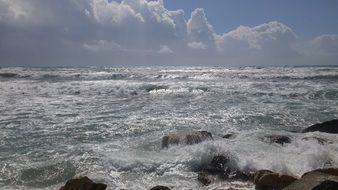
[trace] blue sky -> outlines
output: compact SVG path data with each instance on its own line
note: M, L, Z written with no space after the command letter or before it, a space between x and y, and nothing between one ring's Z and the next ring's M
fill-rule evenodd
M308 39L323 34L334 34L338 33L338 0L256 0L252 1L248 0L171 0L164 0L165 6L170 10L182 9L185 11L187 20L190 16L190 13L195 9L200 7L204 8L209 21L213 26L216 32L220 33L232 30L238 27L239 25L254 26L271 21L275 20L286 24L294 30L300 37Z
M0 66L240 66L263 65L338 65L338 1L328 0L299 0L295 1L287 0L172 0L42 0L0 0Z

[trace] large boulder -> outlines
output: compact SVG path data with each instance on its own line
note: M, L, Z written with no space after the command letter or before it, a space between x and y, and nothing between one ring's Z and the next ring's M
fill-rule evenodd
M301 179L297 180L285 188L284 190L334 190L338 189L338 176L332 175L325 173L320 172L315 170L316 171L309 172L304 175L303 175Z
M307 128L302 131L303 133L310 132L318 131L320 132L331 133L338 134L338 119L336 119L334 120L328 121L318 124L313 125Z
M106 184L99 183L95 183L87 177L85 176L83 177L77 178L68 180L65 185L66 186L61 187L60 190L106 190L107 186Z
M184 133L179 133L171 134L167 135L162 138L162 148L167 148L171 145L185 144L188 145L196 144L206 140L213 140L212 134L206 131L194 131L190 132Z
M254 183L256 186L257 187L262 189L265 188L277 189L286 187L287 186L298 179L295 177L278 173L273 172L268 170L258 170L255 174L254 179Z

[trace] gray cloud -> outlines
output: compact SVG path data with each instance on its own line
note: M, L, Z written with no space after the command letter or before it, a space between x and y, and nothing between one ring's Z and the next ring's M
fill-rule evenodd
M183 10L170 11L165 8L162 1L124 0L120 3L115 1L99 0L24 0L0 0L0 64L9 66L14 65L32 66L69 65L106 65L111 66L146 65L244 65L263 64L267 65L276 64L337 64L338 44L337 35L322 35L301 46L299 40L290 27L282 23L275 21L252 27L241 26L236 29L223 34L215 33L203 9L197 9L191 13L190 19L185 20L185 14Z

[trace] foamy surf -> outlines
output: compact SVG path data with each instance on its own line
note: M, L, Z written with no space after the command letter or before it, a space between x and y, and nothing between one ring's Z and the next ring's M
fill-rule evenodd
M58 189L70 178L75 175L86 175L98 182L105 182L110 189L147 189L159 184L178 189L219 189L232 186L238 189L254 189L253 183L234 180L227 181L217 180L206 188L197 181L197 171L208 163L215 155L230 155L234 165L243 171L251 172L262 168L296 176L317 168L338 166L338 143L335 135L316 132L303 134L298 132L310 125L338 117L338 85L337 81L338 69L334 67L287 67L205 68L154 68L0 68L0 75L0 172L0 189ZM161 139L165 134L204 130L211 132L215 139L189 146L182 144L165 149L161 149ZM281 135L289 137L291 142L283 145L266 141L266 135ZM233 138L227 139L221 138L226 134L234 134ZM316 139L325 139L325 143L321 143Z

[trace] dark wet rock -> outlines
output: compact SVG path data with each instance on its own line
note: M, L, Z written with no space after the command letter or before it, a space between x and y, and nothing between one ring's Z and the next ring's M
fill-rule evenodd
M159 186L156 186L150 189L151 190L170 190L170 188L165 186L157 185Z
M313 140L317 141L318 144L323 145L329 143L330 144L333 142L329 142L325 139L317 137L305 137L301 139L307 141L309 140Z
M61 187L60 190L106 190L107 186L106 184L99 183L95 183L87 177L85 176L83 177L77 178L68 180L65 185L66 186Z
M297 180L285 188L285 190L334 190L338 189L337 185L338 181L338 176L336 176L324 173L317 171L314 171L306 173L306 175L303 175L301 179Z
M240 170L236 163L236 160L232 157L230 156L218 155L213 157L212 161L204 168L202 168L202 171L206 173L211 175L215 175L223 179L235 179L242 180L246 181L251 179L252 177L251 173L246 173Z
M318 185L316 186L311 190L337 190L338 188L338 182L329 180L327 180L322 182Z
M203 185L208 186L212 181L211 177L206 173L204 172L202 172L198 174L198 181L202 183Z
M269 136L265 136L265 140L269 143L275 143L283 145L287 143L291 143L291 139L289 137L281 135L267 135Z
M302 131L303 133L310 132L318 131L320 132L331 133L338 134L338 119L336 119L334 120L328 121L318 124L313 125L307 128Z
M185 144L190 145L199 143L206 140L213 140L212 134L206 131L194 131L186 133L181 133L171 134L167 135L162 138L162 148L167 148L171 145Z
M297 180L295 177L278 173L273 172L268 170L258 170L255 174L254 179L254 183L258 189L278 189L283 188L287 186Z
M135 91L133 91L129 94L133 96L135 96L139 94Z
M235 134L229 133L222 136L224 137L221 138L228 139L233 139L237 136Z
M0 73L0 77L5 78L12 78L18 76L18 74L12 73Z

